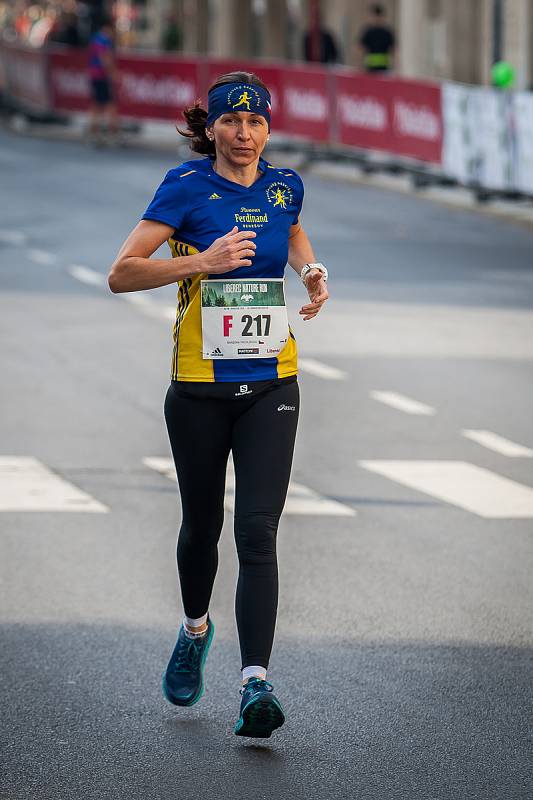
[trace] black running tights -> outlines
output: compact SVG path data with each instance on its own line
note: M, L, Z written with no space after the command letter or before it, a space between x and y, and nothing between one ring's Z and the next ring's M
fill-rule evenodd
M278 598L278 576L276 541L279 520L284 506L290 475L299 409L299 390L297 381L247 385L251 394L236 395L243 387L226 385L221 396L219 384L213 386L172 382L165 399L165 417L178 478L182 507L182 522L177 545L177 560L184 611L188 617L198 618L207 612L218 564L218 543L223 523L227 461L231 450L235 469L234 533L239 562L239 574L236 592L235 608L243 668L252 665L268 667L274 636Z

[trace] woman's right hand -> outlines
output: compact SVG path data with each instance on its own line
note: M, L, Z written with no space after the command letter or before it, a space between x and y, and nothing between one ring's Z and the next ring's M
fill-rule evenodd
M253 231L240 231L236 225L230 232L215 240L208 249L202 253L205 272L217 274L228 272L238 268L252 265L252 259L255 254L256 246L252 240L257 234Z

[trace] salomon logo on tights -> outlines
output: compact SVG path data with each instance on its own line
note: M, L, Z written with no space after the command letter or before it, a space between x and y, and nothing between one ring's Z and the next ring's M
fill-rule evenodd
M277 409L278 412L285 411L293 411L297 410L295 406L290 406L283 404L281 404Z

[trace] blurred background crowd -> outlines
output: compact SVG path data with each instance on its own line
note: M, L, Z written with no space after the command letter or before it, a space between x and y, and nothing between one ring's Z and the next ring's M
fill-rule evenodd
M113 19L118 47L226 57L254 57L334 63L360 69L368 68L368 32L381 28L390 31L388 68L403 76L451 80L474 84L490 84L492 64L503 59L510 61L515 69L515 88L528 89L533 82L533 3L529 0L385 0L380 4L364 0L165 0L0 0L0 28L3 40L14 41L38 48L50 42L74 46L85 46L103 13Z

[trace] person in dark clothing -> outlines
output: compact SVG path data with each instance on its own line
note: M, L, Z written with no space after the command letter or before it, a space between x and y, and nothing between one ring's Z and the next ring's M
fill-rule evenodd
M370 14L369 22L361 32L358 40L359 50L362 57L362 62L364 70L370 73L385 72L392 69L394 53L396 42L394 32L385 22L385 13L383 7L379 4L374 4L369 8Z
M76 14L70 11L63 10L60 16L57 29L50 37L50 41L67 45L71 47L81 47L83 44L78 27Z
M317 6L313 6L311 10L309 30L305 33L303 44L304 58L307 62L330 63L334 63L340 60L338 48L332 34L323 27L319 11Z
M318 30L317 43L317 53L315 57L313 42L313 32L309 31L305 34L304 41L304 57L307 62L334 63L339 61L339 56L338 49L332 34L328 31L322 28Z

